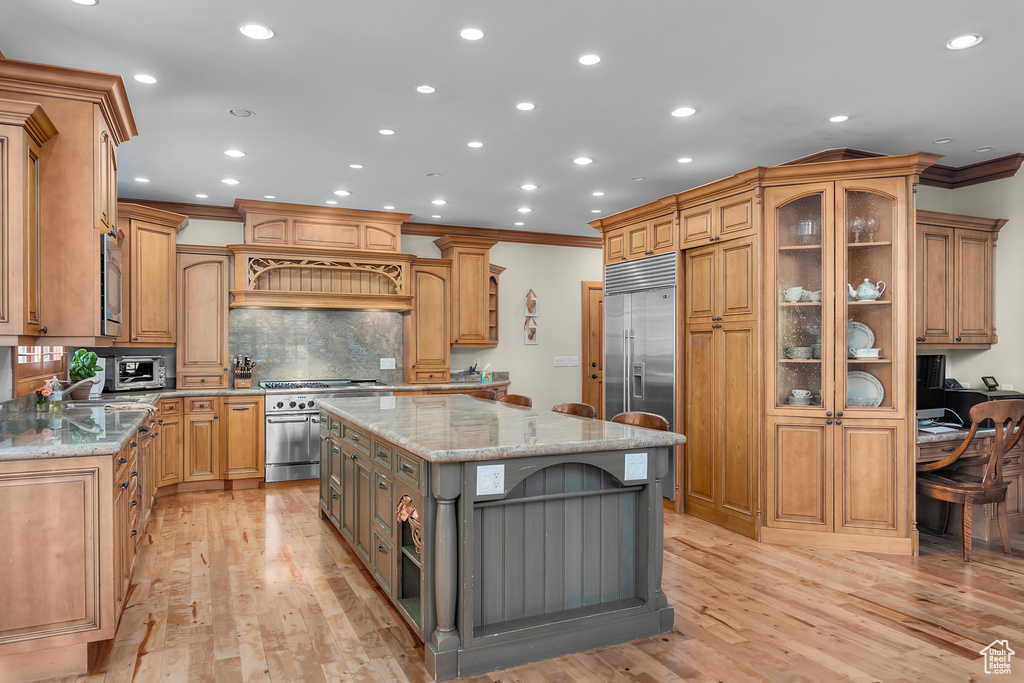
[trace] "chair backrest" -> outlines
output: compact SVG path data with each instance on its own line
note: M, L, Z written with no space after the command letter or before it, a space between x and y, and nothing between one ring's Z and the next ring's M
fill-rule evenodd
M1019 442L1024 426L1024 399L990 401L974 405L969 413L974 426L989 418L996 424L992 450L982 478L982 487L1002 485L1002 466L1004 455Z
M466 392L466 396L467 395L488 400L495 400L496 396L496 391L489 389L480 389L475 391Z
M668 421L663 417L656 414L638 411L621 413L613 417L611 421L618 423L655 430L668 431Z
M594 406L586 403L563 403L554 406L551 410L555 412L579 416L589 418L596 418L597 412Z
M508 394L497 400L502 403L511 404L530 408L533 404L531 398L524 395Z

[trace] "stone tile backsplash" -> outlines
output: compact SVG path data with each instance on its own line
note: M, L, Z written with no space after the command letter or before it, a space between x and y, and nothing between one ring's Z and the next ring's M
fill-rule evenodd
M388 384L402 381L402 314L395 312L342 311L333 310L323 311L280 309L256 309L240 308L230 310L229 350L231 357L249 355L258 362L253 372L254 387L258 381L298 379L357 378L377 379ZM395 358L396 370L380 370L380 358Z

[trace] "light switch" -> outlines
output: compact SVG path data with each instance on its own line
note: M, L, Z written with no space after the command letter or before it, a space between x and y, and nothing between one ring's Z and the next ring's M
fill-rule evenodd
M647 479L647 453L625 453L625 469L624 480L640 480Z
M396 358L380 358L380 369L384 370L391 369L396 369Z
M569 361L569 357L565 356L554 356L554 367L569 367L570 363Z
M569 367L578 367L580 364L580 360L579 356L569 356Z

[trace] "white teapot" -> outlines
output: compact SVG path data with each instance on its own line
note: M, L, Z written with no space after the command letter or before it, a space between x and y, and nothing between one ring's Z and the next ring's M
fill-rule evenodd
M848 283L848 293L851 299L875 301L880 298L886 287L886 283L882 280L873 285L868 278L865 278L861 284L854 290L853 286Z

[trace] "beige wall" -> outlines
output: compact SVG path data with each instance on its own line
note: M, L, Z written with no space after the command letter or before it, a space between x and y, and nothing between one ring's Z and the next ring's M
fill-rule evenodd
M240 244L244 242L244 234L243 223L239 222L194 219L190 219L188 226L177 234L177 244L183 244L209 246L225 246L229 244Z
M954 190L918 187L917 208L993 218L1004 218L1009 220L1000 232L995 251L995 324L999 341L988 350L952 350L947 352L947 375L969 384L973 388L983 388L982 375L994 375L1004 388L1010 384L1016 391L1024 391L1024 296L1021 274L1024 263L1024 171L1013 177Z

